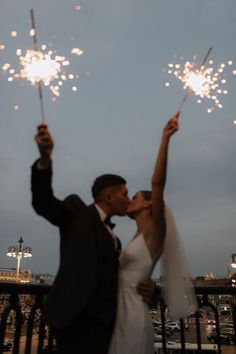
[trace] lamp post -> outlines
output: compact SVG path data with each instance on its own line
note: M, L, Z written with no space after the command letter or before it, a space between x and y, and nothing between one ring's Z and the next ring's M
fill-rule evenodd
M32 257L32 250L30 247L26 246L27 247L22 247L23 241L22 236L19 241L18 240L19 246L12 246L8 247L7 256L17 258L17 262L16 277L16 281L19 281L20 269L20 263L23 256L25 258Z
M232 260L231 266L232 268L236 268L236 254L232 254L231 256Z

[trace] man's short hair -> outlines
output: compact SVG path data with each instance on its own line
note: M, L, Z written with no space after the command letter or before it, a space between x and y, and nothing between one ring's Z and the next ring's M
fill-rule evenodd
M91 191L92 189L92 195L95 201L98 198L100 193L104 190L109 187L125 184L126 184L126 180L122 177L117 175L111 174L105 174L96 178L94 182Z

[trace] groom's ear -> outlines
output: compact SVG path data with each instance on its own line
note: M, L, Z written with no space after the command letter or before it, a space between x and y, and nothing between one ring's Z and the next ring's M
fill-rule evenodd
M108 203L109 204L113 203L112 202L113 196L112 190L109 186L109 188L106 188L103 192L103 197L104 201Z
M107 203L111 204L112 202L112 198L113 200L112 195L112 193L111 192L107 192L106 195L106 199Z

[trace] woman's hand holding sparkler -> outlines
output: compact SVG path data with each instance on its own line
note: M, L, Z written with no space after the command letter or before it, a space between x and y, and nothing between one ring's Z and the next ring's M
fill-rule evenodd
M163 139L165 139L169 140L169 139L179 128L179 118L180 112L177 112L168 122L164 128L163 133Z
M45 168L49 166L53 149L54 143L49 131L48 130L47 124L43 123L42 123L38 126L37 130L38 130L36 135L35 138L36 143L37 143L40 154L40 158L39 163L40 163L40 167Z

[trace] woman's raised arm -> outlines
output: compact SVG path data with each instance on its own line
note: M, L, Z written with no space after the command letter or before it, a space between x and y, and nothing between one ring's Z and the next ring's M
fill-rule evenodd
M152 178L152 211L153 227L158 232L154 232L154 233L158 239L158 243L157 247L161 254L166 229L165 218L164 190L166 181L167 169L168 152L169 142L172 135L177 131L179 126L178 121L179 114L177 114L171 118L166 125L163 130L160 146L156 161Z

